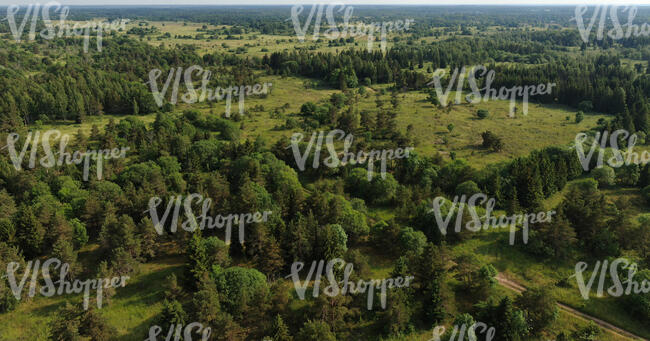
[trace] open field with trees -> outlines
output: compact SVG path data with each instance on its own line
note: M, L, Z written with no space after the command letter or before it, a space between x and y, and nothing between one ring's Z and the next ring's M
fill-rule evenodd
M306 19L311 7L305 5L296 28L290 6L72 7L64 24L129 20L122 28L106 32L100 41L91 33L87 50L80 36L42 37L48 26L41 17L34 20L36 39L29 38L29 24L18 42L9 21L0 21L0 260L0 340L144 340L158 327L160 340L173 328L197 322L213 331L204 340L435 340L435 328L468 327L480 321L493 330L493 340L630 340L626 332L650 340L650 293L607 291L619 281L650 283L650 168L642 153L649 155L650 39L644 36L599 39L595 29L584 41L570 7L500 6L362 6L329 8L338 26L330 23L325 6L320 29ZM347 13L350 26L412 21L410 28L386 33L383 51L381 35L368 36L328 36L324 32L343 32ZM474 89L508 89L550 83L548 90L525 96L486 96L472 104ZM382 294L381 289L332 294L330 285L384 279L394 284ZM83 290L63 290L65 284L100 278L122 278L124 285L90 289L86 309ZM640 6L636 22L650 22L650 9ZM35 273L48 259L67 265ZM334 259L353 266L353 271L326 267ZM605 262L635 264L624 269L597 268ZM16 22L32 22L24 5L16 15ZM640 154L640 164L626 162L628 149ZM504 284L504 279L528 289L521 293ZM521 220L539 212L549 212L545 219ZM499 223L499 217L513 217L511 222ZM489 340L485 333L477 332L478 340ZM451 331L438 339L451 340Z

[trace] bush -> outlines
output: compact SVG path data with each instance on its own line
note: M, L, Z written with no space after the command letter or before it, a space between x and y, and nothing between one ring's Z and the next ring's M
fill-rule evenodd
M576 114L575 122L578 123L582 122L584 118L584 113L582 111L578 111Z
M642 189L642 194L645 200L650 204L650 185Z
M481 109L476 112L478 118L481 119L487 118L489 114L489 111L484 109Z
M634 186L638 183L640 176L640 167L636 164L631 164L629 165L625 165L618 169L616 173L617 182L623 186Z
M312 321L310 320L303 325L297 336L297 340L312 341L336 341L336 337L331 331L330 326L326 323L322 321Z
M262 304L266 301L269 291L265 275L255 269L236 267L231 267L224 270L217 265L214 265L212 274L217 286L218 291L224 295L221 297L222 303L227 311L235 317L239 317L245 311L255 306Z
M500 152L503 148L503 143L501 139L490 131L485 132L481 134L483 141L482 146L495 152Z
M405 227L400 230L399 235L399 239L400 249L401 253L412 252L416 254L421 254L425 246L427 241L426 237L422 231L416 231L410 227Z
M615 172L612 167L606 166L602 166L604 167L594 169L591 172L592 177L598 182L598 187L610 186L614 185L615 179Z
M460 196L465 194L468 198L472 196L472 195L480 192L480 190L477 184L473 181L469 180L462 183L457 186L456 189L455 193Z

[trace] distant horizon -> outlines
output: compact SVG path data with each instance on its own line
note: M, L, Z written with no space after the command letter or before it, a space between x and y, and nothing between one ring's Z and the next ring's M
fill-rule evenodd
M453 1L447 0L438 1L434 0L406 0L398 2L394 0L355 0L349 1L319 0L294 1L272 0L226 0L222 1L208 0L189 0L192 2L179 4L177 0L138 0L134 1L124 0L60 0L59 3L66 6L86 6L90 7L99 6L119 6L123 7L146 6L289 6L299 4L308 5L319 4L342 3L346 5L375 6L479 6L553 6L559 7L581 5L621 5L650 6L650 0L606 0L600 1L578 0L565 1L551 0L489 0L485 1L477 0L457 0ZM45 4L51 0L34 1L30 0L0 0L0 6L5 7L11 5L25 6L31 4Z

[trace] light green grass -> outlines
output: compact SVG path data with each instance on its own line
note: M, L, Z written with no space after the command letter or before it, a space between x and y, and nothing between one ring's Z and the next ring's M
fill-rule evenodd
M419 92L409 92L404 94L399 94L400 104L397 121L400 130L405 131L408 125L413 125L414 136L420 141L414 151L426 155L432 155L438 151L445 155L452 151L456 152L457 158L467 158L475 168L481 168L488 164L504 161L528 154L532 151L555 145L567 145L573 142L577 133L595 127L598 119L607 116L601 115L585 115L585 119L579 124L574 123L576 111L567 107L556 105L543 105L530 103L528 115L523 116L521 102L517 103L518 112L515 119L508 117L509 102L500 100L484 102L475 105L469 104L453 105L447 114L445 108L437 108L426 101L427 95ZM491 131L503 140L504 146L503 151L495 153L484 150L480 146L482 142L481 134L487 130ZM372 94L363 99L360 110L376 110L375 96ZM489 117L481 120L475 116L478 109L485 109L489 111ZM389 106L390 94L380 97ZM447 128L450 123L455 126L451 134ZM566 121L567 115L572 120ZM449 142L444 145L444 138ZM450 94L450 99L455 98Z
M172 273L180 274L184 260L180 257L166 257L151 263L142 264L139 274L132 276L125 287L116 289L116 295L112 297L109 304L104 303L103 308L96 310L108 320L109 324L117 328L117 333L114 340L122 341L143 340L158 314L162 311L163 290L164 279ZM45 341L49 332L48 324L56 317L56 311L65 305L65 302L78 303L82 298L81 294L48 297L36 296L27 302L21 302L16 310L6 314L0 314L0 331L7 340L30 341ZM26 288L23 294L23 300L28 297Z

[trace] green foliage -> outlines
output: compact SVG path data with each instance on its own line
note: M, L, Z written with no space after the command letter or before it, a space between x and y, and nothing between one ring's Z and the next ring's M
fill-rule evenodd
M637 316L639 320L644 321L647 323L650 322L650 293L645 293L642 292L638 293L633 293L625 298L626 306L628 308ZM644 269L639 271L633 276L632 280L637 283L646 283L646 284L650 282L650 270Z
M590 321L588 326L578 330L571 334L572 338L577 341L594 341L598 339L602 333L601 329L592 321Z
M406 254L410 252L416 255L421 254L427 242L426 236L420 231L416 231L410 227L405 227L400 230L398 237L399 239L399 249L401 253ZM393 239L389 239L389 243L391 243Z
M413 312L413 308L408 305L411 299L405 290L397 289L388 293L386 310L382 314L382 318L381 322L384 327L384 332L389 335L394 336L398 336L410 333L414 328L412 321Z
M592 102L587 100L588 101L583 101L578 104L578 107L581 112L591 112L593 109L593 104Z
M375 204L389 204L393 199L397 190L398 184L392 174L387 173L385 179L381 177L378 173L373 174L372 180L368 181L367 170L362 168L354 168L345 179L346 188L355 195L362 198L368 202Z
M222 267L226 267L230 264L230 259L228 253L228 245L220 239L216 237L209 237L202 240L202 245L205 250L206 264L218 265Z
M258 307L268 299L269 292L269 288L266 281L266 276L255 269L251 269L239 267L231 267L226 269L222 269L215 265L212 271L218 291L221 295L221 301L225 309L235 317L239 316L246 310L253 307Z
M89 307L89 310L83 310L80 305L74 306L66 302L65 306L58 311L55 319L50 322L50 333L49 340L65 341L80 340L84 340L87 338L98 341L108 341L116 332L115 328L109 325L106 319L99 314L94 308Z
M112 276L137 272L140 261L147 261L145 282L174 266L185 272L180 283L171 275L162 307L151 290L138 301L142 285L102 291L107 304L111 296L121 305L107 305L108 311L84 313L65 306L47 326L32 321L53 299L38 299L0 318L1 328L24 315L33 332L9 331L10 339L33 339L51 331L54 340L98 340L131 338L149 325L137 319L119 320L119 332L102 323L103 314L115 322L124 301L137 312L128 316L150 316L161 309L165 324L199 321L212 327L217 340L259 339L266 334L277 340L348 339L410 338L406 335L457 316L455 323L473 323L465 302L496 294L492 251L501 238L452 233L442 236L427 200L439 196L470 195L481 191L497 199L497 210L509 213L532 212L561 202L551 222L532 225L528 247L519 250L560 263L575 256L602 259L629 253L648 265L649 222L635 202L625 200L630 191L598 190L598 186L638 186L650 203L650 166L592 171L593 180L579 181L565 190L566 183L583 175L574 151L563 147L578 126L556 122L563 109L535 107L556 121L534 117L503 121L503 103L472 105L447 108L447 134L441 134L451 161L439 154L434 143L423 144L421 154L390 161L386 179L375 173L369 181L366 165L296 171L292 151L275 126L304 133L337 128L356 134L352 150L417 145L416 134L427 134L427 118L421 109L441 104L422 71L489 62L498 75L491 87L557 82L552 94L532 96L533 103L569 105L580 110L575 119L587 126L597 119L581 112L604 112L612 117L598 121L600 131L625 128L643 137L648 128L647 74L624 65L647 54L638 38L626 40L623 54L607 39L584 44L576 31L518 29L501 10L488 10L467 26L468 15L450 16L424 8L404 9L420 22L408 33L389 33L389 51L376 53L354 47L353 39L311 43L297 50L282 37L275 48L260 46L262 40L294 33L291 25L275 23L276 9L259 16L246 11L199 9L185 13L187 23L167 24L168 30L201 28L199 33L161 34L154 46L115 32L103 40L103 53L80 54L78 43L66 37L15 44L0 39L0 89L0 130L20 133L40 127L79 131L69 148L79 150L130 146L128 158L104 163L104 180L81 182L81 166L17 170L0 154L0 278L9 260L34 259L55 256L70 264L72 275ZM386 310L365 313L365 297L324 297L304 302L295 301L290 286L280 277L293 261L341 257L355 264L355 277L368 278L387 273L416 277L411 287L388 291ZM250 99L255 105L244 117L216 115L215 106L193 105L171 105L168 91L160 109L143 80L151 69L161 69L160 88L170 68L201 64L215 75L208 85L253 84L268 78L278 85L272 97ZM272 210L268 222L246 224L245 243L224 244L219 230L157 236L148 217L147 203L152 196L165 200L181 193L199 193L213 200L209 215ZM532 290L512 302L487 303L471 312L480 320L498 328L498 340L529 340L554 324L552 295ZM515 9L519 23L532 27L552 17L558 28L571 24L560 9L541 15ZM632 295L624 303L641 325L624 326L642 333L648 314L647 295ZM226 46L221 39L244 40L227 51L210 52L175 39L199 39ZM483 131L483 148L496 152L505 150L500 134L513 144L502 154L475 151L465 133ZM0 312L12 311L18 305L5 280L0 280ZM450 227L469 218L444 201L442 214L451 213ZM595 316L608 311L610 301L588 303L584 308ZM509 156L539 147L539 143L560 145L503 163ZM572 335L583 340L603 338L591 326ZM457 263L454 273L466 286L447 280L451 253ZM492 26L500 34L460 37ZM542 142L524 140L533 132L548 135ZM104 115L144 115L106 122ZM151 14L135 8L133 16L144 20ZM371 19L375 14L364 8L358 16ZM622 314L611 321L624 324L629 318ZM498 258L500 269L517 272ZM154 15L171 20L165 8ZM457 257L477 250L479 258ZM503 129L519 128L516 138ZM280 141L268 149L263 140ZM440 108L433 108L435 119L440 121ZM144 301L146 314L136 311ZM149 32L137 26L131 33ZM637 279L648 278L642 270Z
M619 168L616 173L616 178L618 183L623 186L636 186L640 178L640 169L639 165L633 163L629 165L624 165Z
M437 94L435 90L436 89L430 89L428 92L428 94L427 101L436 106L440 106L440 102L438 98L437 99Z
M567 219L563 211L559 211L549 222L535 224L533 229L531 230L529 251L540 256L558 259L567 259L572 254L577 241L576 236L576 232Z
M642 194L644 199L650 204L650 185L645 187L642 190Z
M565 214L572 227L575 229L578 239L581 240L587 250L593 254L598 256L613 255L618 255L620 251L619 243L616 236L607 222L606 211L607 204L604 195L597 189L597 182L593 179L584 179L571 184L563 202L560 208Z
M301 106L300 113L303 115L308 115L306 116L313 115L316 111L317 107L315 103L311 102L306 102Z
M44 241L45 234L45 230L40 221L37 219L31 206L22 205L19 208L17 213L15 222L17 239L19 245L27 257L35 257L41 253Z
M165 300L163 302L163 308L161 313L158 319L158 325L162 327L164 331L169 329L171 325L185 325L188 321L188 317L181 304L181 303L175 300L171 301Z
M80 323L77 309L68 303L58 312L57 317L59 317L50 323L50 333L49 340L56 341L74 341L81 340L81 336L79 332Z
M222 315L220 303L220 298L215 284L205 272L205 276L201 278L201 282L199 285L199 290L192 296L192 311L196 321L200 322L205 325L214 325L218 322Z
M482 146L485 148L489 149L494 152L498 152L502 150L504 146L503 145L502 139L491 132L489 131L485 131L485 132L481 134L482 140L483 138Z
M442 293L446 278L446 273L444 269L444 261L441 249L431 243L429 243L413 265L413 269L418 276L416 277L417 289L415 297L420 297L419 301L422 303L422 317L424 321L429 321L429 323L436 323L441 321L445 317L445 313Z
M516 305L525 312L526 319L533 335L539 333L551 325L559 316L559 311L556 300L553 298L553 294L549 288L534 288L524 292L516 300Z
M12 221L8 218L0 218L0 241L6 242L12 244L16 242L16 229Z
M481 191L478 186L474 181L471 180L463 182L456 187L455 194L459 196L465 195L468 198L475 194L481 193Z
M73 229L73 238L74 248L78 249L87 243L89 239L86 229L83 223L79 219L75 218L70 221Z
M329 325L322 321L310 321L312 320L306 322L297 334L296 338L300 340L311 341L336 341L336 338L334 334L330 329Z
M615 181L615 173L614 169L606 165L602 167L598 168L592 170L591 173L592 177L598 182L599 187L606 187L614 185Z
M328 259L341 258L347 251L347 235L341 225L336 224L332 224L324 227L325 233L326 247L325 245L324 259Z
M290 333L288 328L280 315L277 315L274 321L273 326L273 341L293 341L293 338Z
M477 320L485 323L489 326L494 327L496 332L495 339L502 340L513 341L526 340L529 333L529 327L526 321L524 312L515 308L511 297L505 296L498 302L494 302L490 301L477 304L476 307L478 309Z
M13 246L11 246L5 242L0 240L0 313L6 313L15 309L19 302L15 297L10 287L8 280L6 270L10 262L14 262L18 263L19 271L16 275L16 278L24 273L25 269L25 262L20 253L20 248Z

